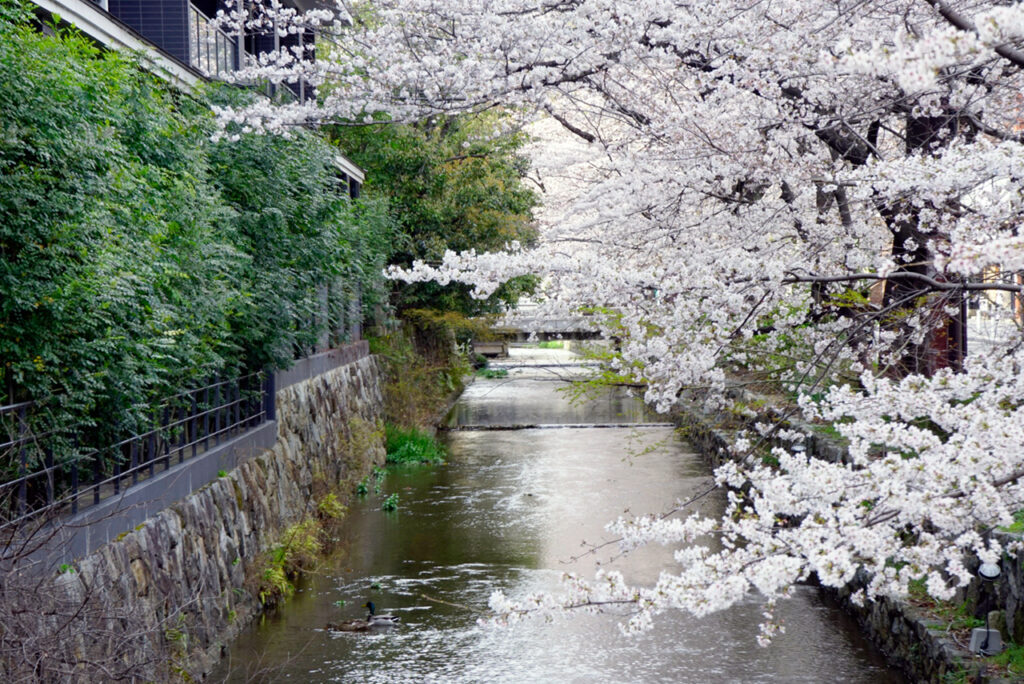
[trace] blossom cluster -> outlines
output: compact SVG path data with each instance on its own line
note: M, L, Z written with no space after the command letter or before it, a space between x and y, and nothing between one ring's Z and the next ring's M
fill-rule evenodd
M252 106L218 111L226 130L279 132L301 122L360 121L383 110L397 121L504 106L535 134L532 163L545 195L539 245L493 253L446 254L442 262L389 271L393 278L467 283L483 298L507 279L530 272L541 277L541 315L581 314L620 345L612 370L645 388L645 400L665 412L696 389L710 406L728 407L738 372L796 396L804 419L831 425L849 441L849 463L808 460L797 435L766 424L739 437L735 461L716 472L717 483L730 491L724 515L702 518L682 508L668 517L616 521L610 529L627 551L650 542L677 545L676 563L652 586L630 586L615 573L569 578L566 597L492 598L492 607L506 619L569 607L630 604L635 611L625 630L643 630L660 611L679 608L700 616L729 606L753 591L766 598L765 640L779 632L770 607L811 575L830 587L867 577L860 599L905 595L911 580L924 579L931 594L941 599L969 581L971 560L994 560L1007 551L986 534L1024 506L1024 431L1021 334L950 362L950 322L969 298L987 296L979 277L986 269L1024 269L1022 180L1024 176L1024 57L1013 47L1024 34L1024 8L994 1L780 0L771 3L584 0L385 0L302 19L269 0L246 4L245 27L316 29L330 48L261 59L240 77L276 81L301 78L320 86L318 103Z

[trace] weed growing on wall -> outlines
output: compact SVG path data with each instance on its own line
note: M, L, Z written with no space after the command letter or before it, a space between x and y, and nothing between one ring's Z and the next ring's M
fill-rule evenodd
M318 515L323 518L332 519L339 519L343 518L348 509L342 504L335 493L330 492L321 499L317 506Z
M293 594L295 589L293 581L300 573L313 569L324 547L323 528L319 520L315 518L307 518L289 527L282 536L282 541L268 552L264 563L258 574L258 583L257 594L264 605L271 605L287 599Z

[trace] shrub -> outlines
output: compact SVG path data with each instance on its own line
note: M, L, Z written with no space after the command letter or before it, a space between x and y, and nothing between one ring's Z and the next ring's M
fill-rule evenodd
M322 518L335 520L343 518L348 509L338 500L335 493L332 492L325 495L320 501L317 506L317 512Z
M381 271L392 246L393 223L386 205L372 200L353 202L337 191L332 145L315 134L300 130L288 138L252 135L212 143L213 119L209 102L248 96L235 88L215 87L206 95L182 96L122 54L101 50L71 29L47 36L35 29L20 3L0 0L0 261L0 405L28 400L39 403L32 427L38 434L73 425L86 445L106 446L117 433L145 429L152 405L183 390L206 384L212 376L288 365L295 354L310 347L328 323L348 322L350 295L358 289L365 308L379 305L385 292ZM329 322L320 313L323 292L328 293Z

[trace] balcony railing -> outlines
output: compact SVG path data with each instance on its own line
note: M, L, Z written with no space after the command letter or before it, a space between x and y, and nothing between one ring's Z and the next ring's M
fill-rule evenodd
M190 3L189 8L189 63L210 77L225 76L238 70L238 43L236 38L229 35L217 28L209 18Z

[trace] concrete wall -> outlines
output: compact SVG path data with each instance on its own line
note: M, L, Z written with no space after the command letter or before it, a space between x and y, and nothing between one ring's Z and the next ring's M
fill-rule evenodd
M24 681L102 681L130 674L142 681L168 681L177 672L199 679L220 656L221 646L231 640L262 608L245 577L262 562L262 554L276 543L285 528L313 512L316 487L339 484L348 492L373 463L383 463L384 449L380 439L352 438L353 426L376 426L383 403L378 362L368 354L364 344L299 365L277 388L277 439L271 448L246 459L224 477L215 477L206 485L43 581L31 578L38 572L7 573L2 579L8 624L0 626L0 642L21 635L39 655L42 665ZM10 661L0 664L0 681L20 681ZM47 634L62 633L61 638L46 641ZM2 643L4 654L12 652L9 643Z

